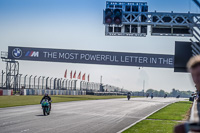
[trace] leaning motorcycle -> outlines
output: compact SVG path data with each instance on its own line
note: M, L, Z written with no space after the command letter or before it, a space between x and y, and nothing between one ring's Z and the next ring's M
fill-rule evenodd
M41 104L43 111L43 115L45 116L50 114L50 104L48 100L47 99L43 99L45 100L42 100Z

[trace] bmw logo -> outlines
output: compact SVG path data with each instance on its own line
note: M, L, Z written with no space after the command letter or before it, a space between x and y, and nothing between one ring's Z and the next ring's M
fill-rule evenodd
M22 55L22 50L19 48L15 48L14 50L13 48L12 54L14 58L20 58Z

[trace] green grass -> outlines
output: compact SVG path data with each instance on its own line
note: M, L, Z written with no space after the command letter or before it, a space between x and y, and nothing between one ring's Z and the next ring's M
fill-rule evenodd
M183 120L185 117L185 115L189 110L192 104L192 102L190 101L182 101L169 105L166 107L160 110L147 118L148 119L155 119L170 120Z
M17 106L32 105L39 104L41 99L42 99L43 96L0 96L0 108L11 107ZM51 96L53 103L62 102L76 101L85 100L90 100L107 99L122 98L126 98L126 96L94 96L88 95L78 96L60 95L62 96Z
M127 130L122 133L173 133L173 129L174 125L178 124L179 123L175 121L163 120L143 120Z
M147 119L140 122L123 132L124 133L173 133L173 127L179 123L178 120L183 120L185 119L187 114L190 109L191 105L192 107L192 102L188 101L179 101L181 102L174 103L160 110L147 118Z

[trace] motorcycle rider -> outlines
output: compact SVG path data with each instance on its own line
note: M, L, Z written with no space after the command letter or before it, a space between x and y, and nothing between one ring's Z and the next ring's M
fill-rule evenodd
M51 101L52 103L51 98L46 92L45 94L41 100L40 103L41 105L41 102L45 99L47 99L49 103L50 107L50 111L51 109Z
M153 93L151 93L151 99L153 99Z
M129 91L127 94L128 101L130 99L131 95L131 93Z
M179 95L175 98L179 98L181 96Z
M147 93L146 95L147 99L149 97L149 93Z

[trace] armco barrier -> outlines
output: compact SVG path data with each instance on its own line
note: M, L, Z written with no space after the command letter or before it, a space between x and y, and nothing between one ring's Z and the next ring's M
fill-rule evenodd
M42 95L42 90L39 89L39 91L38 95Z
M66 95L66 90L63 90L63 95Z
M9 94L9 90L3 90L3 94L4 96L8 96Z
M0 96L3 96L3 90L0 90Z
M86 91L76 90L50 90L34 89L22 89L21 91L21 95L44 95L46 93L50 95L86 95ZM4 92L4 95L8 95L9 92L9 95L12 95L12 91L13 90ZM1 90L0 92L1 94Z
M53 91L53 95L56 95L56 91L54 89Z
M13 95L13 90L1 90L0 93L0 95L7 96Z
M56 90L56 95L59 95L59 90Z
M198 100L194 100L193 105L191 111L189 123L190 123L189 126L191 130L193 128L198 130L199 132L200 130L200 103L198 102L196 101ZM197 125L199 126L194 126Z
M45 90L42 90L42 95L46 94L45 93Z
M32 89L32 95L36 95L36 90Z
M21 89L21 90L20 94L23 95L27 95L26 90L27 89Z
M29 95L29 90L27 89L25 89L26 93L26 95Z
M61 91L60 89L58 95L61 95Z
M3 90L3 95L5 96L9 95L9 91L8 93L9 90Z
M46 94L50 95L50 91L49 90L45 90L45 94Z
M26 89L29 91L29 95L33 95L33 92L32 94L33 90L31 89Z
M85 91L77 90L50 90L34 89L22 89L21 91L21 95L43 95L47 93L47 94L52 95L86 95L86 92ZM5 91L2 92L4 95L12 95L12 90L7 90ZM1 90L0 93L1 94Z
M52 89L50 95L54 95L54 91Z

